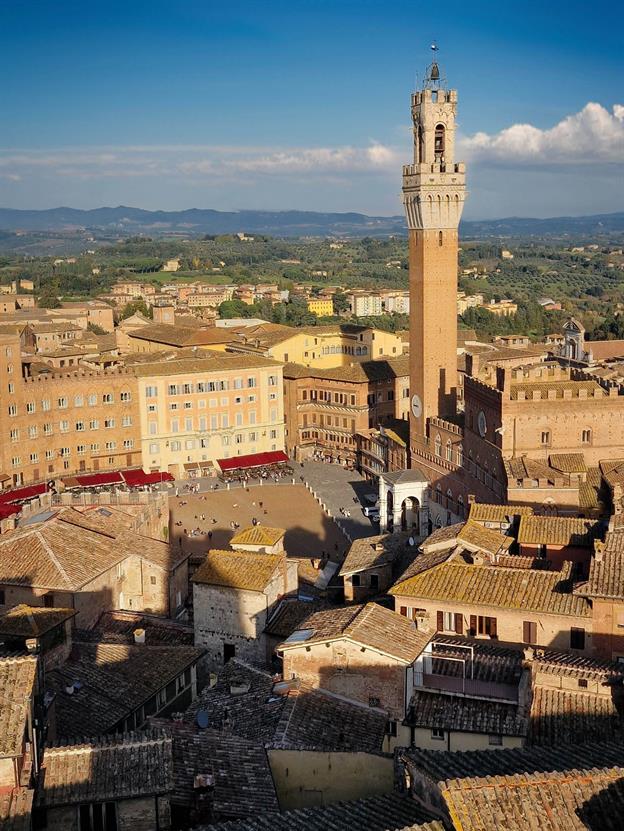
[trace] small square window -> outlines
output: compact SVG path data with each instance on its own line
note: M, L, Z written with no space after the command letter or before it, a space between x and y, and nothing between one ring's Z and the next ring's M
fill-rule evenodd
M440 728L432 728L431 733L431 738L434 740L445 740L445 731Z

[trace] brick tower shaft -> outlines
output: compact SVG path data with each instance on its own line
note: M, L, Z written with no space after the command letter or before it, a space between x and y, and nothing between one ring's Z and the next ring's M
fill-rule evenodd
M414 128L414 163L403 167L403 200L407 218L409 241L410 322L410 446L415 449L426 442L428 420L435 416L451 421L456 415L457 361L457 295L458 227L465 197L465 166L454 161L455 120L457 100L457 92L440 88L438 64L434 63L429 68L424 89L412 95L412 117Z

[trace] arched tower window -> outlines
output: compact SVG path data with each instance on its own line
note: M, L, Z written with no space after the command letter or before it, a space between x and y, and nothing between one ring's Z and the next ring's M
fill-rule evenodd
M441 163L444 161L445 147L445 128L443 124L439 124L435 126L434 141L434 155L436 163Z
M450 462L451 460L452 462L452 444L450 439L448 439L446 443L446 460Z
M442 443L441 438L439 434L437 434L435 438L434 447L435 454L436 458L441 456Z
M418 161L420 163L424 162L425 153L424 136L424 132L421 125L418 125L417 130Z
M442 246L443 244L443 232L441 231L439 231L438 238L439 246Z

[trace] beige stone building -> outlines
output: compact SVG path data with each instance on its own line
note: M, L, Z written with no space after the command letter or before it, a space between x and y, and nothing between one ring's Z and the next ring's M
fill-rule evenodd
M52 372L30 377L23 377L20 343L18 336L0 336L0 377L2 406L0 410L0 448L2 471L17 485L51 479L70 472L111 469L138 466L141 462L139 407L136 380L132 374L123 369L103 372Z
M402 720L405 715L412 666L430 639L430 634L418 631L412 620L398 619L394 613L374 603L318 612L306 619L292 635L277 648L282 657L284 677L297 679L305 685L326 690L369 707L382 710L393 720Z
M382 358L396 357L403 354L402 339L396 334L349 324L335 324L295 329L277 324L265 323L254 327L245 328L239 335L235 343L228 344L228 351L260 354L284 363L292 362L315 368L330 368Z
M270 615L283 597L296 593L298 586L297 561L287 559L284 551L272 554L245 550L210 550L203 565L192 576L195 637L195 644L206 647L211 667L218 668L232 658L237 657L262 666L270 662L270 642L264 631Z
M382 359L328 369L315 369L292 363L284 366L284 399L287 451L299 458L307 458L317 451L355 466L357 459L357 434L396 419L406 418L409 404L409 391L408 358L402 356L386 360Z
M113 609L124 609L149 612L174 617L183 607L188 595L188 553L177 550L167 542L143 535L135 530L137 518L122 511L100 508L82 512L72 508L38 514L22 527L0 537L0 554L3 564L3 576L0 582L0 599L6 608L21 604L74 609L79 616L80 628L91 628L103 612ZM161 529L169 523L166 514L161 519Z
M142 461L145 470L165 470L177 477L185 477L185 465L210 471L218 459L284 449L284 421L282 365L257 355L242 355L208 352L195 356L166 361L142 362L134 365L133 370L137 378Z

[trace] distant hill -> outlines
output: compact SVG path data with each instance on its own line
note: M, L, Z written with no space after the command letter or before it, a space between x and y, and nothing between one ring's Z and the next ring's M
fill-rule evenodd
M236 233L240 231L278 236L376 236L405 233L405 219L401 216L380 217L354 213L328 213L300 211L254 211L224 212L208 209L191 209L180 211L151 211L123 206L113 208L106 207L89 210L81 210L63 207L46 210L19 210L0 208L0 229L15 232L69 232L73 230L91 230L109 234L130 235L140 233L155 235L174 233L191 235ZM592 236L624 233L624 212L610 214L575 217L560 217L544 219L516 218L462 222L460 233L465 237Z

